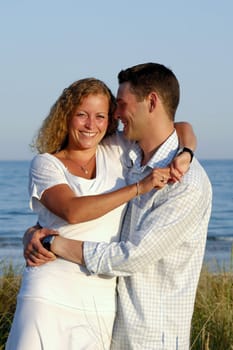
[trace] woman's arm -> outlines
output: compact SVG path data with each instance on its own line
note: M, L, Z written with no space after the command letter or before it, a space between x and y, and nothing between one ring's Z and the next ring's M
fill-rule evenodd
M185 147L186 147L192 150L193 151L195 151L197 144L196 136L195 135L193 130L192 125L186 122L177 122L174 124L179 140L180 148Z
M129 201L136 196L138 191L142 194L147 192L156 187L162 187L166 182L161 183L160 180L165 175L166 179L170 178L170 174L168 174L168 170L160 169L156 169L147 179L140 181L139 185L134 184L110 193L94 196L83 196L77 197L75 194L67 184L63 184L55 185L44 191L40 200L45 207L58 216L62 218L71 224L83 222L97 218L125 203ZM184 122L176 123L177 132L180 139L180 143L185 146L191 148L195 148L195 137L190 124ZM174 164L173 169L174 167L173 173L179 174L179 177L173 175L173 179L178 180L188 168L190 161L189 154L184 153ZM51 177L52 173L47 175Z
M186 147L192 151L195 151L197 143L196 137L193 130L192 125L186 122L178 122L174 124L175 126L176 131L178 135L180 148ZM174 158L174 159L170 166L172 180L176 181L180 181L181 177L188 171L190 164L192 160L191 154L188 152L182 152Z
M128 186L113 192L101 195L80 197L75 197L74 193L71 191L68 185L58 185L51 188L44 192L41 201L46 207L57 215L68 221L76 223L93 219L106 213L138 195L145 193L153 188L161 188L167 183L170 178L170 168L157 168L152 171L150 175L149 175L139 183ZM38 226L33 226L25 232L23 241L24 245L24 256L28 266L38 266L55 259L55 255L44 248L41 243L42 239L49 235L58 235L57 231L52 230ZM65 244L63 249L68 253L70 246L70 239L61 240ZM72 248L71 257L71 261L75 254Z
M41 197L41 201L44 206L52 212L63 219L72 224L78 223L98 218L132 199L136 196L148 192L154 188L161 188L166 184L170 177L170 168L157 168L152 171L151 174L139 182L122 188L118 190L105 194L88 196L83 196L77 197L67 184L63 184L54 186L45 191Z

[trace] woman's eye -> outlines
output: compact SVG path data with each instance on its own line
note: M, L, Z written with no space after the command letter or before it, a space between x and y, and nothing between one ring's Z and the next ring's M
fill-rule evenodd
M76 114L76 116L84 118L88 116L84 113L83 113L80 112Z

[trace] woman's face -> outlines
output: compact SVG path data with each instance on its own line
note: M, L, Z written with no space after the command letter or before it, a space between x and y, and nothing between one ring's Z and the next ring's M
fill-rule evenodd
M107 131L108 123L109 104L107 96L100 94L94 95L89 95L83 99L80 105L76 109L69 123L69 147L80 149L87 149L96 148L98 144L102 139Z

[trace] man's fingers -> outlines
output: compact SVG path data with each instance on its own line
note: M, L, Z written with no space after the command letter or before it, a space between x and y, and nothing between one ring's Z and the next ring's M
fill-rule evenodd
M40 261L39 259L35 260L36 259L27 258L26 261L26 266L34 267L43 265L44 264L50 262L50 261ZM52 261L54 260L50 260Z
M50 258L54 258L56 256L51 252L49 251L40 244L40 245L35 244L30 251L30 254L39 259L45 260L47 261L52 259Z
M35 242L30 250L31 253L35 253L33 254L36 255L38 254L45 257L45 258L49 258L53 256L53 253L49 251L45 248L43 246L40 241L39 242Z
M38 231L40 231L40 239L41 239L49 235L59 235L59 232L58 231L46 228L42 228Z
M56 256L54 255L49 258L45 258L45 257L38 254L33 252L26 256L26 261L28 266L39 266L44 264L55 260L56 258Z
M30 258L25 259L26 261L26 266L34 267L37 266L33 261L32 262Z
M41 261L48 261L53 260L57 257L51 252L49 252L47 251L46 255L47 253L46 257L45 254L40 254L39 252L35 251L34 251L30 254L32 255L37 259Z
M39 249L37 249L37 246L31 246L24 250L24 255L25 259L30 259L34 262L38 262L36 259L40 260L40 262L44 261L45 262L51 261L55 259L56 257L54 254L43 247L39 247Z

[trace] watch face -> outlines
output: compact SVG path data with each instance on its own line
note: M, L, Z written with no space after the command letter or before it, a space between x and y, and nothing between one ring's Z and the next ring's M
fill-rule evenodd
M50 236L46 236L42 241L42 244L44 248L50 251L51 249L50 250L51 246L51 241L52 241L54 237L53 235L48 235Z

